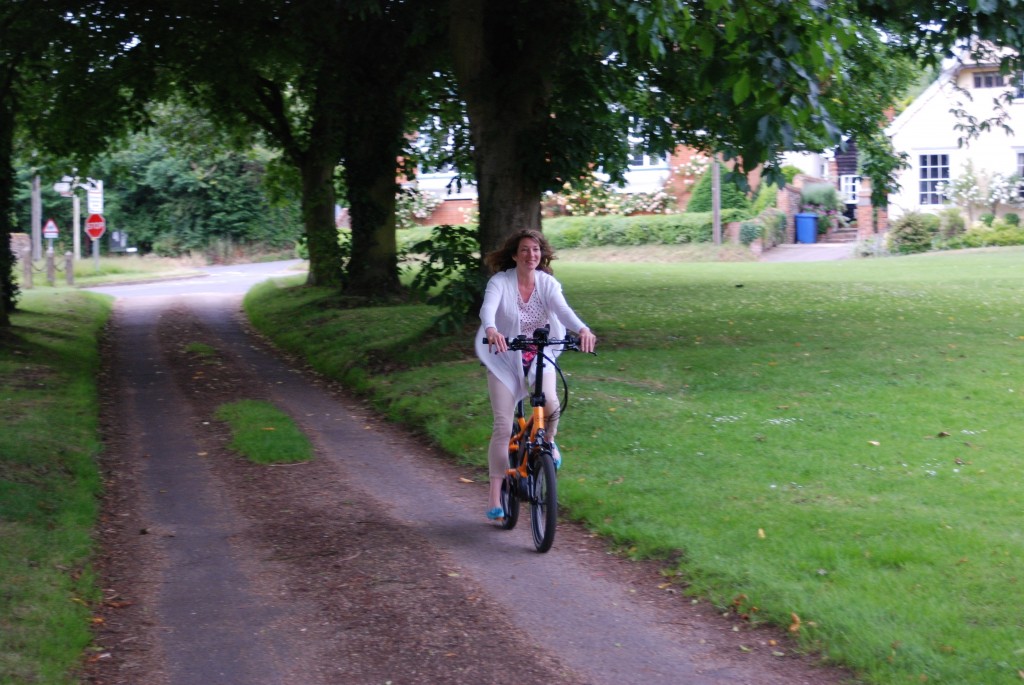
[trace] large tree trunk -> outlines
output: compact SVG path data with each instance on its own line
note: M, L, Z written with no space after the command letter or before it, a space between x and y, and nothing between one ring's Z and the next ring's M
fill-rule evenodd
M352 232L352 255L348 263L347 284L349 292L369 296L395 294L401 290L398 274L396 223L395 219L398 156L403 135L403 114L398 103L385 94L383 103L370 90L366 100L357 99L351 103L352 117L346 129L344 156Z
M5 85L0 85L0 328L7 328L10 324L10 313L15 309L18 291L14 278L15 259L10 247L12 231L14 173L12 161L14 116L8 90Z
M541 229L540 200L550 175L545 142L551 115L549 104L551 85L549 75L559 57L557 51L564 41L570 3L563 0L528 0L510 5L489 0L452 0L450 34L455 73L467 105L474 151L480 210L479 237L483 254L498 247L510 232L523 228Z
M321 286L342 286L344 282L343 257L335 221L335 196L333 186L333 175L335 163L321 159L316 154L307 154L299 165L302 184L302 213L310 262L307 284Z

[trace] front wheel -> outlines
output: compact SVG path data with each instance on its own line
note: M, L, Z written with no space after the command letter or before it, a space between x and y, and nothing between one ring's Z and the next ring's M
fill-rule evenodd
M557 490L556 471L549 449L544 449L540 454L531 468L532 491L530 500L531 510L531 525L535 547L538 552L543 553L549 551L554 541L557 519Z

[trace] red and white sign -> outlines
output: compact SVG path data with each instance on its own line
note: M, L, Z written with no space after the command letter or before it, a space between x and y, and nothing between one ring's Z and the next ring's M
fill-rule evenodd
M53 219L48 219L43 228L42 234L45 239L57 239L59 232L59 230L57 225Z
M97 240L102 237L105 231L105 221L103 216L99 214L90 214L85 225L85 231L92 240Z

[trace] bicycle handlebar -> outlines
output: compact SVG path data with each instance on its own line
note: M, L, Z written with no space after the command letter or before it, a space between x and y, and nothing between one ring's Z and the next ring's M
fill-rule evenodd
M581 351L579 345L580 340L578 336L568 333L564 339L552 339L543 334L544 329L538 329L532 338L522 335L512 338L504 338L509 351L520 351L535 348L540 351L547 347L562 346L563 350L576 351ZM488 339L484 336L481 343L488 344ZM589 354L596 355L596 351ZM543 335L538 336L538 332Z

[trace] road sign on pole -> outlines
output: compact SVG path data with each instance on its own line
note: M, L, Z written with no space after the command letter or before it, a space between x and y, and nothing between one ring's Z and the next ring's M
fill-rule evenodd
M52 218L47 220L43 228L43 237L47 239L56 239L60 233L57 225Z
M89 215L86 224L85 230L89 237L94 241L99 240L103 235L105 231L105 221L102 215L93 213Z
M87 211L94 214L102 214L104 209L104 200L103 181L88 179L90 184L86 187L87 193Z

